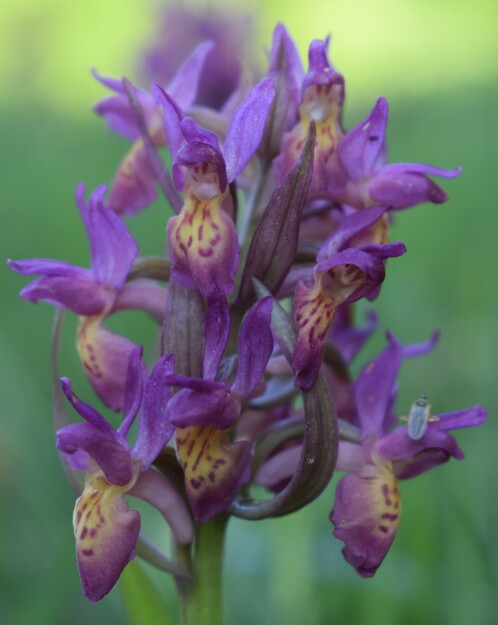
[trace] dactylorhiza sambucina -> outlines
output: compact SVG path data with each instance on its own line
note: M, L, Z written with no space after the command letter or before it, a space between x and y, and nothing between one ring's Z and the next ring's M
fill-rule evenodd
M352 380L348 366L377 327L373 313L364 327L354 325L354 301L377 298L386 275L387 261L406 253L403 242L390 242L391 213L425 202L442 203L448 196L429 176L452 178L461 172L415 163L388 164L386 154L387 101L380 97L367 117L356 128L345 130L342 119L346 82L328 60L328 39L310 43L308 71L304 71L294 43L282 24L275 28L267 72L252 84L231 72L225 100L216 104L198 98L200 81L224 85L223 37L198 43L174 74L169 67L167 84L154 83L148 91L126 81L94 76L114 93L94 107L110 128L133 141L107 194L104 184L86 198L84 186L78 187L76 198L88 236L92 262L89 270L61 261L38 259L8 261L14 272L40 275L20 292L24 299L49 303L79 315L77 345L82 365L97 395L110 408L123 411L123 420L117 430L89 404L78 399L65 377L60 382L69 401L85 422L66 424L57 431L57 446L73 472L86 473L85 487L76 503L74 518L78 564L86 597L96 602L112 588L140 542L140 515L129 509L124 495L140 496L163 513L175 542L190 554L180 562L149 549L145 554L153 562L170 562L170 570L185 586L204 583L194 572L203 528L230 515L252 520L288 514L312 502L327 486L335 469L348 472L338 483L331 514L334 535L345 543L344 557L363 576L373 575L392 544L401 515L398 483L463 454L449 430L483 423L487 412L480 406L444 414L421 412L420 436L396 417L397 373L404 358L422 355L435 346L436 340L404 347L389 333L387 347ZM141 347L105 328L105 319L129 308L143 310L159 322L161 354L147 378ZM159 195L172 215L164 220L167 255L142 259L122 216L136 218ZM137 441L133 447L127 442L128 431L140 411ZM268 497L257 500L252 485L267 487Z

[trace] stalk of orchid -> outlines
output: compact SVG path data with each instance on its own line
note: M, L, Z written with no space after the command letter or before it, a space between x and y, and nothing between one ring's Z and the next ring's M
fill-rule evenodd
M386 163L387 100L379 98L368 116L352 130L342 127L345 79L328 61L328 39L310 43L308 69L305 73L294 42L282 24L275 27L267 71L254 86L223 66L228 57L219 55L227 31L199 44L168 78L144 91L127 81L94 76L115 93L94 107L111 129L132 141L109 190L102 184L86 198L85 186L77 186L76 199L89 241L92 268L81 268L64 261L37 259L8 261L12 271L39 276L20 292L30 302L45 302L78 315L77 347L81 364L99 400L124 416L118 428L74 393L69 379L62 378L56 392L56 442L78 496L73 515L77 562L84 594L92 602L106 596L136 553L176 577L183 625L222 622L222 557L224 531L231 516L253 521L289 514L313 502L327 487L335 470L348 472L338 483L330 517L334 536L344 542L343 557L362 577L373 577L395 539L401 511L398 480L411 478L463 454L450 430L482 424L488 414L481 405L433 416L426 404L415 436L413 420L396 414L397 376L404 359L424 355L436 346L438 333L424 343L404 346L389 332L385 349L365 364L354 380L349 367L377 327L374 312L363 327L355 323L354 302L378 297L389 261L407 252L403 242L389 242L391 213L426 202L445 203L447 196L431 177L457 177L462 171L414 163ZM129 308L146 312L158 322L161 354L147 372L142 347L106 328L106 319ZM143 259L123 217L134 218L158 197L165 210L167 254ZM168 558L141 531L140 513L128 507L127 495L140 497L161 512L175 545ZM205 100L202 84L219 84L224 101ZM72 422L61 405L60 389L80 419ZM133 445L127 440L138 417L138 433ZM267 496L257 499L254 487L266 489Z

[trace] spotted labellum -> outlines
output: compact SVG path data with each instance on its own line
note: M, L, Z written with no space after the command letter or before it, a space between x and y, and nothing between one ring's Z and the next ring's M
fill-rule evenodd
M202 530L232 515L249 521L281 516L304 507L320 496L337 470L343 472L330 505L333 536L344 543L344 558L363 578L373 576L393 543L400 521L402 482L464 455L451 431L482 424L487 415L481 405L440 414L436 389L428 389L433 406L422 396L409 408L397 405L398 372L406 358L421 357L436 346L438 334L424 343L405 346L389 332L386 347L372 359L349 369L381 322L371 310L364 325L355 323L355 302L378 298L390 267L407 249L391 235L392 213L426 202L440 204L449 198L432 178L451 179L462 172L418 163L389 163L386 155L387 101L380 97L362 122L350 130L344 125L345 80L329 59L330 38L312 41L304 69L293 39L281 23L276 27L266 72L234 56L242 47L234 45L233 32L246 35L241 20L223 28L196 14L196 36L180 42L174 24L189 28L188 11L170 12L164 39L147 54L146 70L151 86L93 75L111 93L94 107L110 129L131 141L131 149L101 177L115 179L89 193L79 184L75 199L89 240L90 262L86 268L65 260L40 259L8 260L10 269L25 276L37 276L20 291L23 300L46 303L79 317L75 339L80 364L97 396L85 402L76 395L67 376L59 380L66 404L57 425L56 443L77 496L73 519L77 563L85 595L93 602L108 594L135 553L174 575L184 598L190 585L203 583L195 559L203 548ZM157 341L150 347L108 329L108 319L130 309L147 313L157 324ZM149 543L139 512L129 507L128 496L141 498L160 512L175 544L171 558ZM153 256L144 258L124 219L140 220L143 209L152 204L166 245ZM108 412L93 407L101 399Z

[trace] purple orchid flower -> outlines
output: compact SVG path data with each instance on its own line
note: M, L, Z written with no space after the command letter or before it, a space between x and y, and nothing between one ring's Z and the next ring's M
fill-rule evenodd
M464 410L442 414L432 418L423 437L413 441L409 436L405 425L390 431L396 420L392 410L396 392L396 377L403 358L423 353L432 347L434 341L416 348L403 348L392 335L388 335L389 345L374 360L366 365L357 379L354 390L360 436L360 444L341 440L337 468L353 472L340 479L337 486L335 504L330 517L335 528L334 535L345 543L344 557L362 577L372 577L383 560L394 539L398 527L401 509L401 503L397 480L416 476L454 457L462 460L463 453L449 430L479 425L486 419L487 413L483 407L477 406Z
M209 299L206 314L206 334L203 379L191 378L175 374L166 377L167 384L181 388L168 403L167 413L168 423L176 428L177 455L185 473L186 492L196 520L203 523L227 508L233 499L240 484L247 478L246 474L251 446L247 440L231 442L229 433L238 421L242 405L256 390L261 380L273 348L273 340L270 325L272 306L271 298L265 298L256 303L249 311L241 327L238 345L237 370L232 382L222 375L221 379L217 378L218 372L230 331L230 322L228 308L224 297L220 292L218 299Z
M310 282L300 281L297 285L294 300L295 317L298 328L298 337L294 351L292 364L297 376L296 382L301 388L310 389L315 382L319 372L329 331L332 325L336 307L345 302L353 302L363 297L374 300L385 277L385 259L402 255L407 250L402 243L387 243L387 222L384 215L386 210L383 206L362 211L356 211L343 217L337 229L331 237L324 242L317 257L317 263L312 273Z
M165 409L172 392L164 381L173 369L172 356L165 356L158 361L145 385L141 346L136 348L130 353L122 422L116 431L94 408L79 399L72 390L69 379L61 379L63 391L75 409L86 423L75 423L57 430L57 447L65 456L74 470L86 472L85 487L75 506L73 520L78 568L85 596L92 601L98 601L111 590L126 565L135 556L135 547L140 529L140 514L130 509L123 495L128 494L141 498L157 508L167 521L177 542L189 543L194 535L190 515L181 497L166 477L150 466L172 435L174 429L165 420ZM127 441L127 436L141 406L142 410L136 442L132 449Z
M260 144L268 112L274 96L273 82L267 79L258 84L245 98L235 112L227 132L222 152L215 134L201 128L193 119L186 117L176 102L158 85L153 85L153 93L163 110L166 136L173 159L173 179L178 189L184 191L185 203L179 215L169 218L167 229L169 250L173 265L172 274L179 283L188 288L197 288L206 298L215 287L228 295L233 288L233 279L238 267L239 251L234 221L224 207L230 202L228 186L247 165Z
M401 163L386 165L386 143L385 138L388 116L388 102L383 98L379 98L369 116L341 139L337 147L337 152L340 164L346 173L344 192L338 194L336 199L356 208L378 205L387 206L391 209L404 209L423 202L441 203L447 201L447 194L427 176L431 175L449 178L457 177L462 172L460 168L450 170L438 168L428 165L412 163Z
M282 180L298 158L306 139L310 121L315 120L317 130L314 157L313 175L308 196L309 201L322 198L329 198L342 190L344 174L338 165L336 152L337 146L343 135L341 123L342 109L345 94L343 76L333 68L328 59L329 37L324 41L316 40L311 43L309 49L309 69L302 82L298 124L283 136L280 154L273 162L277 184Z
M8 261L9 268L25 275L39 274L43 275L22 289L20 296L31 302L43 301L72 311L81 317L77 334L77 346L86 374L99 397L111 408L119 410L123 404L128 357L135 346L131 341L106 329L102 322L111 314L122 309L135 308L161 316L164 308L165 293L163 289L148 280L126 284L126 277L137 255L138 250L136 242L118 216L104 203L105 185L100 186L92 193L88 204L84 201L85 188L82 184L77 188L76 199L89 238L92 266L89 270L61 261L42 259Z
M157 197L157 174L149 160L137 122L137 118L122 82L114 79L103 77L94 72L95 78L117 94L98 102L94 108L95 112L103 117L111 130L133 141L133 145L120 164L110 192L109 204L114 211L121 215L133 214L151 204ZM212 41L205 41L196 48L168 84L167 90L182 107L189 109L195 100L199 82L205 62L213 47ZM146 126L152 142L156 147L165 146L166 142L160 109L151 94L134 87L135 95L143 113Z

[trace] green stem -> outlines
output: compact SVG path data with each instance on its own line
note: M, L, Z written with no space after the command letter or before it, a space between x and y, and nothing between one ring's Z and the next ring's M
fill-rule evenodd
M219 515L207 523L197 527L192 556L192 570L195 579L193 584L184 589L181 595L182 604L181 608L182 620L182 625L222 625L223 606L222 595L222 569L224 540L228 517L224 515Z

